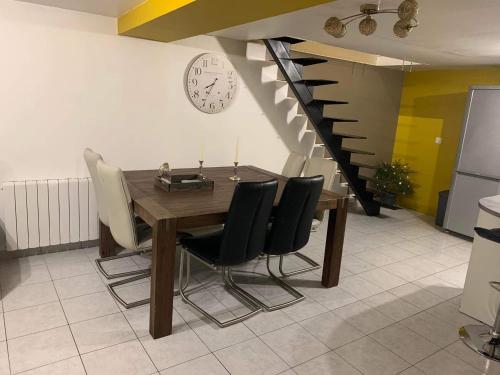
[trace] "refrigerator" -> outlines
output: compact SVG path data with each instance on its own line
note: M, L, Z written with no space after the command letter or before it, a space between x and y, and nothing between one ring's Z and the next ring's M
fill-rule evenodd
M500 194L500 86L476 86L470 88L467 103L462 130L461 138L457 154L456 162L444 223L444 228L469 237L474 237L474 228L479 212L478 203L479 199Z

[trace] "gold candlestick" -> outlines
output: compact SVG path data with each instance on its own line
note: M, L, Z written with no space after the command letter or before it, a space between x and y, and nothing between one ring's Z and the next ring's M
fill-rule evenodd
M234 164L234 175L228 178L231 180L234 181L240 181L241 179L242 178L238 176L238 165L239 163L235 161Z
M203 170L203 165L204 161L203 160L199 160L199 177L200 175L201 179L205 179L205 175L204 177L202 170Z

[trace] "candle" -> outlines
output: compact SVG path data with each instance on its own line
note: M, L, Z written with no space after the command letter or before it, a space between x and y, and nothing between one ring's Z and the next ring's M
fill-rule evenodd
M203 138L200 143L200 150L199 161L204 161L205 146Z
M239 161L239 137L237 137L236 142L235 159L235 163L238 163Z

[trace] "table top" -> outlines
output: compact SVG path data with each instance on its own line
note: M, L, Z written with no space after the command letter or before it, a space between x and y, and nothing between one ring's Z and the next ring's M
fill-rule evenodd
M154 185L154 179L157 174L157 170L128 171L124 173L134 205L135 212L150 225L161 220L177 218L177 228L185 228L222 223L229 208L236 183L228 178L233 175L234 167L212 167L203 169L203 174L209 179L214 181L214 191L185 191L167 192ZM287 181L286 177L252 166L243 166L238 168L238 173L241 178L241 182L252 181L265 181L277 178L279 185L275 205L277 205L284 187ZM345 197L323 189L317 207L320 210L337 208L337 200ZM198 174L198 168L174 169L171 174Z
M500 217L500 195L495 195L497 196L494 196L483 198L479 200L479 207L491 214L495 216Z

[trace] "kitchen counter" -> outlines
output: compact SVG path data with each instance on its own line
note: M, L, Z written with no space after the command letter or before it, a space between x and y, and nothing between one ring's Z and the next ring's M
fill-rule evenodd
M500 217L500 195L489 197L488 197L480 199L479 202L479 207L489 213L495 216Z

